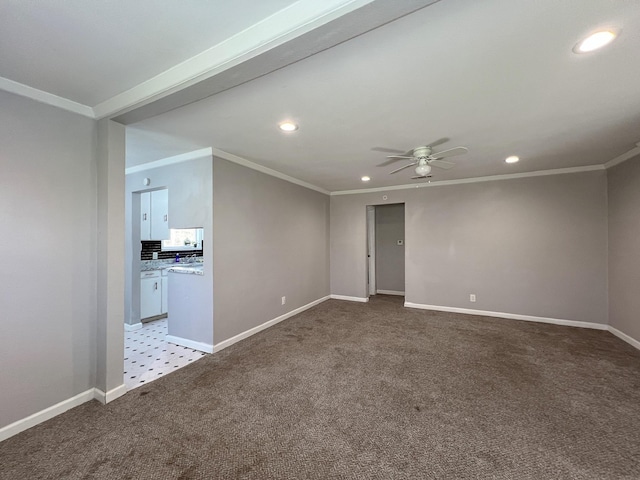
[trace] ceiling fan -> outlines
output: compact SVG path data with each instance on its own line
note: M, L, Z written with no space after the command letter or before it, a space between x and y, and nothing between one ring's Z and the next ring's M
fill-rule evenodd
M450 161L442 160L442 158L464 154L468 152L467 147L456 147L434 153L432 147L443 143L449 139L441 139L429 145L417 147L405 153L387 156L388 160L377 166L385 166L402 159L414 160L412 162L388 173L393 174L410 167L415 166L415 171L416 175L411 179L418 179L429 178L431 173L432 167L447 169L454 167L456 164ZM400 151L381 148L373 148L378 151L393 152L401 153Z

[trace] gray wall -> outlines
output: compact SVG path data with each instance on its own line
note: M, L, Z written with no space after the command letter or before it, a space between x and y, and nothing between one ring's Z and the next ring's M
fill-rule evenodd
M399 292L405 292L405 246L396 244L398 240L404 240L405 231L404 204L396 204L392 205L380 205L375 208L376 276L376 289Z
M600 323L607 323L607 220L606 171L464 184L331 197L331 294L366 297L366 205L405 203L406 265L406 302ZM469 303L469 293L477 294L477 303Z
M0 270L0 327L2 342L0 351L0 428L91 388L95 385L96 313L96 162L95 158L96 126L92 120L4 92L0 92L0 240L0 246L7 264L20 264L14 267L6 266Z
M118 387L124 388L123 383L124 335L123 331L125 270L122 260L124 256L124 197L125 131L123 126L108 119L101 119L97 125L97 169L97 213L91 218L95 218L97 246L97 310L96 387L110 397L109 391Z
M150 188L169 187L170 225L178 227L204 226L205 278L213 295L207 298L214 318L202 328L213 328L213 342L218 343L329 294L329 197L313 191L218 158L212 163L210 158L196 160L127 175L126 185L127 199L126 213L127 237L134 240L127 242L126 263L127 267L126 308L129 323L137 323L139 319L139 282L136 274L139 264L139 226L130 219L136 218L139 207L134 193ZM151 178L151 185L145 188L142 182L145 177ZM286 296L286 305L281 305L281 296Z
M139 222L140 200L139 192L151 189L168 188L169 204L169 228L204 227L204 277L200 278L209 292L213 291L213 202L212 157L207 157L126 175L125 219L127 244L126 253L125 321L131 324L140 322L139 304L140 286L139 279L140 251L141 247ZM213 344L213 296L209 295L200 299L200 311L205 312L202 318L197 319L200 323L200 337L204 343ZM143 186L143 178L149 178L151 182L149 186Z
M609 239L609 321L611 326L640 341L640 157L636 157L608 170Z
M408 302L605 323L609 312L611 325L639 340L638 295L640 264L637 245L640 232L640 163L635 158L608 171L596 172L480 183L329 197L220 159L203 163L205 171L183 177L176 171L134 174L127 179L127 225L132 218L131 192L142 189L142 177L151 176L153 187L187 185L176 198L197 208L170 208L170 214L179 226L205 226L205 257L214 259L205 267L216 302L214 340L216 344L330 293L366 297L366 205L405 203L406 235L406 298ZM0 428L96 386L107 389L117 381L109 378L122 372L108 359L123 348L111 338L112 319L120 316L108 296L119 288L121 260L114 257L122 230L121 213L113 211L121 186L117 178L120 160L111 165L109 149L121 151L122 131L102 123L103 137L99 143L95 121L0 91L0 246L16 267L0 271L2 313L0 317L3 344L0 354ZM104 298L114 312L104 314L104 330L97 331L99 278ZM126 243L127 292L131 290L134 255L131 242ZM102 379L97 381L98 336L104 351ZM468 293L478 294L478 303L468 302ZM610 272L607 276L607 236ZM609 308L607 304L607 278L609 283ZM132 310L130 296L125 311ZM288 304L279 305L284 294Z
M216 344L329 294L329 200L328 196L215 157L213 179L214 229L214 339ZM286 296L286 305L281 305L281 296Z

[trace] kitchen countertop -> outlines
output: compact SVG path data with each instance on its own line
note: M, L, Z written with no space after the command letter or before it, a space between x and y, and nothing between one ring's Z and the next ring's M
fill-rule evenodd
M168 269L169 272L181 274L187 274L204 275L203 267L201 263L199 266L193 265L187 265L189 264L182 265L176 264Z
M190 267L190 268L203 266L203 261L202 257L199 257L196 262L190 263L182 262L176 263L174 259L152 260L141 261L140 268L141 271L146 271L161 270L168 269L174 267Z

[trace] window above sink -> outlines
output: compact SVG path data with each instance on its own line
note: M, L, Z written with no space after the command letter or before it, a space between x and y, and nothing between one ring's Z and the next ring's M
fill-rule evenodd
M199 227L193 227L195 228L177 229L169 229L170 238L166 240L162 240L161 247L161 251L180 251L187 250L191 251L196 250L202 250L203 238L203 228Z

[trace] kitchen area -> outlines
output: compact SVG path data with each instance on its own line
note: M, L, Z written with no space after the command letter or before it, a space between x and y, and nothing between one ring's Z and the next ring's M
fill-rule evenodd
M128 391L187 365L213 351L213 277L211 261L212 249L205 239L212 226L211 213L211 175L201 175L211 170L212 158L204 158L155 166L158 162L126 170L126 189L127 237L132 240L125 245L126 262L124 380Z

